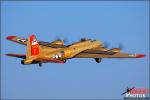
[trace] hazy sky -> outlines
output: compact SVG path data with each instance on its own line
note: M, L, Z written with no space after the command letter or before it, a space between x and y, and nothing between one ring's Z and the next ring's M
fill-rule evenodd
M24 1L20 2L16 1L11 2L9 1L3 1L1 7L1 43L2 48L1 53L3 55L1 59L2 61L1 71L2 75L1 79L2 83L2 99L37 99L35 98L43 99L57 99L61 98L66 99L79 99L77 98L84 99L111 99L109 98L117 99L125 97L120 94L125 91L126 87L148 88L149 84L149 22L149 14L148 1L133 1L135 2L127 1L129 2L121 1L106 1L108 2L100 1L71 1L73 2L65 1L56 1L58 2L50 1L36 1L32 2L28 1ZM122 52L134 53L143 53L147 55L145 58L139 59L102 59L102 63L97 63L92 59L70 59L64 64L47 63L40 67L37 65L21 65L20 59L4 56L4 54L9 53L16 53L25 54L26 50L26 47L6 40L5 38L10 35L14 35L26 38L31 34L35 34L38 40L41 40L49 42L55 40L58 36L64 38L68 38L70 43L77 41L83 37L101 40L101 41L109 43L109 48L116 47L121 43L125 46Z

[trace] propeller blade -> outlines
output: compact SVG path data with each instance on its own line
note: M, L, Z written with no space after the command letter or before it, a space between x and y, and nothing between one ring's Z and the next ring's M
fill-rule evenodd
M103 43L104 47L103 45L104 48L108 48L109 45L108 42L105 42Z
M81 38L80 41L86 41L88 39L84 38Z
M62 39L62 38L58 36L57 35L56 40L61 41L63 41L66 45L69 41L67 37L66 37Z
M119 43L118 48L120 48L122 50L124 48L123 44Z
M65 44L69 42L68 38L65 37L63 40L63 41Z
M62 39L58 36L57 35L56 40L60 41Z

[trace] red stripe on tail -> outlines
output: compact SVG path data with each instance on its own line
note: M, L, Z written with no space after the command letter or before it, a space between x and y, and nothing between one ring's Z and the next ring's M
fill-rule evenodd
M30 38L31 51L31 56L34 56L39 54L39 45L36 39L35 35L31 35Z

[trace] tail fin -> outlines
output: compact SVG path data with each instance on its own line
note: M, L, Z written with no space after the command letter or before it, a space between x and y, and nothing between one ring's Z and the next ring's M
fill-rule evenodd
M33 56L31 57L36 56L40 54L40 48L35 36L36 35L32 35L30 36L29 36L27 44L27 52L26 56L29 57L30 57Z

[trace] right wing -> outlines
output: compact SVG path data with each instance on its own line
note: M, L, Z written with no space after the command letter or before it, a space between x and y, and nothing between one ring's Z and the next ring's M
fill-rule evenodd
M120 53L110 54L112 55L108 54L101 54L91 53L93 54L87 53L81 53L77 54L74 58L142 58L146 56L143 54L132 54L124 53Z
M120 50L119 48L108 49L104 47L98 47L100 48L88 49L80 53L94 54L101 54L112 55L117 53L121 51Z
M98 48L88 49L84 51L83 51L75 56L75 58L141 58L145 56L144 54L134 54L122 53L120 52L120 48L115 48L108 50L108 49L104 47L100 47Z
M107 52L109 50L107 48L101 47L100 48L90 49L88 49L80 53L86 53L91 54L95 53L93 54L103 54Z

